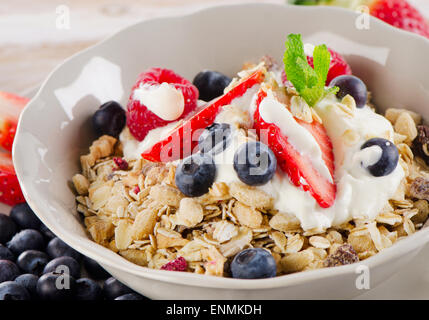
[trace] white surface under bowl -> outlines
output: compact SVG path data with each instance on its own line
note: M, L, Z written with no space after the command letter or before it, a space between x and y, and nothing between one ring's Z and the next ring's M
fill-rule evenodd
M125 104L131 87L139 72L151 66L168 67L191 79L201 69L214 69L232 75L239 69L244 61L257 59L266 53L280 60L287 33L301 33L307 42L324 43L345 55L356 75L364 79L381 111L387 107L410 108L428 118L429 84L425 62L429 54L429 41L421 37L395 29L372 18L369 30L358 30L355 26L356 13L336 8L247 4L235 6L217 7L181 17L165 18L142 22L125 29L103 42L74 56L55 69L22 114L14 146L14 164L27 201L43 222L56 234L72 247L99 262L116 277L134 289L151 298L176 299L274 299L297 298L351 298L363 292L356 288L357 270L360 265L368 266L370 273L370 286L374 287L387 279L414 257L429 239L429 229L422 230L371 258L354 265L312 271L263 280L241 280L147 269L133 264L90 240L75 209L74 197L68 186L70 179L79 169L79 156L86 152L92 140L88 119L101 103L113 99Z

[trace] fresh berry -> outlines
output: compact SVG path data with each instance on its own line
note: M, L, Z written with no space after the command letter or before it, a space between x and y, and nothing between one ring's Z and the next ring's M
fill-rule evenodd
M130 293L123 295L116 298L113 300L124 301L129 301L133 300L134 301L140 300L144 300L144 297L136 293Z
M27 203L20 203L22 204L15 205L12 209L10 213L10 216L18 226L22 229L39 229L41 225L41 222L32 210Z
M351 75L352 73L351 69L344 58L338 53L331 49L327 48L331 55L331 60L328 74L326 84L327 85L335 78L341 75ZM293 86L287 79L287 77L284 71L282 71L282 77L283 83L287 86ZM307 60L310 66L314 69L313 56L307 56Z
M37 284L39 277L33 274L22 274L15 279L16 284L17 283L26 289L29 293L32 298L35 299L37 298Z
M199 152L206 153L217 154L225 150L231 141L231 126L226 123L214 123L207 127L199 137Z
M52 259L64 256L68 256L73 258L78 261L82 260L82 255L78 252L69 246L59 238L56 237L50 241L47 246L46 251L50 258Z
M175 181L177 186L182 193L190 197L197 197L207 193L215 180L216 172L216 166L211 156L205 154L197 153L184 159L178 166L176 170Z
M369 165L365 168L374 176L379 177L388 175L394 171L398 163L399 157L399 153L397 147L390 141L383 138L372 138L364 143L361 148L362 149L373 147L375 146L381 149L380 157L377 162Z
M67 274L71 275L75 279L79 278L81 273L81 269L80 265L74 258L66 256L62 256L64 257L59 257L52 260L49 263L48 262L43 270L44 275L45 274L54 272L56 273L63 274Z
M134 90L142 85L153 87L156 87L164 83L167 83L182 93L184 100L184 110L177 120L182 119L185 117L197 107L197 102L199 94L198 89L187 80L182 77L171 70L159 68L152 68L140 74L135 85L133 86L132 91L127 108L127 125L131 133L137 140L142 141L150 130L160 127L162 127L175 120L164 120L151 111L138 100L134 100Z
M251 248L242 251L235 256L230 266L232 275L233 278L246 279L253 279L270 278L276 276L276 263L273 256L267 250L260 248Z
M262 101L267 95L265 91L260 89L256 103L257 107L254 116L255 127L259 135L265 129L267 140L267 144L276 156L279 167L288 174L291 181L295 186L300 187L305 191L309 192L322 208L327 208L333 205L336 195L336 185L321 175L313 166L310 157L302 156L288 141L288 137L284 136L279 127L272 123L266 123L262 118L259 112L259 106ZM310 132L318 143L321 149L324 161L332 176L334 175L334 157L332 144L323 125L316 121L308 123L299 119L295 118L296 121Z
M104 282L103 291L103 296L109 300L113 300L118 297L129 293L133 293L133 290L129 288L116 279L112 277L110 277Z
M92 122L94 130L98 136L105 135L113 136L117 138L124 127L126 123L126 114L123 108L118 102L114 101L110 101L101 105L99 109L95 112L92 118Z
M99 284L93 280L91 279L86 278L83 278L76 280L76 285L75 296L76 300L85 301L87 301L100 300L102 296L102 290Z
M19 255L17 260L17 264L22 271L26 273L32 273L30 274L40 275L47 264L49 259L46 253L40 251L34 250L27 250Z
M405 30L419 34L426 37L429 37L429 24L424 16L414 7L407 1L403 0L374 0L370 6L370 14L373 16L378 18L391 25L399 28Z
M20 187L13 165L11 155L6 153L0 153L0 202L13 206L13 205L24 202L25 200Z
M0 284L0 300L7 301L15 301L30 300L30 295L26 288L25 288L21 285L15 282L11 281L7 281Z
M12 146L16 131L19 116L24 107L28 103L29 99L21 97L8 93L0 91L0 146L8 151L12 151Z
M190 155L197 145L199 136L205 128L212 124L224 105L229 105L235 99L244 95L248 89L260 83L264 80L265 75L262 70L258 70L243 80L228 92L205 107L184 120L183 124L175 128L168 136L157 143L147 150L142 153L142 157L147 160L154 162L166 162L184 158Z
M276 157L269 147L258 141L252 141L243 144L239 147L234 156L234 162L233 166L240 180L246 184L252 186L259 186L265 184L272 179L275 173L277 165Z
M193 84L198 88L201 100L208 101L220 96L224 93L224 89L228 86L232 79L221 73L215 71L205 70L198 73L193 80Z
M174 260L169 262L161 267L161 270L174 271L186 271L188 266L187 262L183 257L179 257Z
M13 253L6 247L1 244L0 245L0 260L4 260L15 261L15 257Z
M39 231L31 229L25 229L16 234L7 244L7 246L15 255L19 255L23 252L29 250L40 250L40 251L44 249L45 245L44 239L42 235Z
M4 244L11 239L13 235L17 232L17 227L14 221L8 216L0 213L0 243Z
M344 75L337 77L332 80L329 85L331 87L337 86L339 89L337 96L340 100L347 95L349 95L353 97L356 103L356 108L362 108L366 105L367 101L368 94L366 85L362 80L357 77L350 75Z
M7 260L0 260L0 283L7 281L13 281L20 273L19 269L17 265L11 261Z
M116 166L119 170L127 170L129 166L128 167L128 163L125 159L117 157L114 157L113 160Z
M84 266L86 270L91 277L96 280L104 280L110 277L110 274L104 269L94 260L88 257L84 256L83 259Z
M55 273L47 273L40 277L37 283L37 292L38 296L41 300L60 301L67 300L71 300L74 298L76 287L76 282L74 278L68 275L59 274Z
M41 225L39 229L39 230L44 236L47 241L49 241L56 237L55 235L46 225L42 224Z

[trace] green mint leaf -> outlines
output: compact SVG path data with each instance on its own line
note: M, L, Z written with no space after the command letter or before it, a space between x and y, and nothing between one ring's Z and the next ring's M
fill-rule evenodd
M288 79L294 86L297 91L300 95L310 106L314 106L328 94L337 92L339 88L325 88L325 84L329 70L330 64L330 54L325 44L315 47L313 58L314 70L308 63L307 58L304 52L304 46L301 35L297 34L290 34L288 37L285 45L286 47L284 58L285 71Z

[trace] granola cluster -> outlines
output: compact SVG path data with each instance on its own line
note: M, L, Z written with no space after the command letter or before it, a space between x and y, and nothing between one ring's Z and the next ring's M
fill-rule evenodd
M78 210L84 217L85 226L94 241L116 252L133 263L155 269L159 269L178 258L187 262L187 271L218 276L228 276L228 266L231 259L241 250L251 247L263 248L271 252L277 263L277 275L353 263L370 257L423 227L429 215L429 170L421 157L415 157L411 148L424 151L428 141L422 135L429 131L427 127L421 126L421 116L410 111L390 108L384 116L394 125L395 133L393 139L400 153L400 163L405 172L405 177L395 195L374 220L356 219L340 226L322 230L302 230L298 219L291 215L277 212L273 208L273 200L268 193L241 183L215 183L207 194L194 198L185 197L175 185L175 165L171 163L153 163L142 159L130 161L125 166L120 142L109 136L103 136L93 142L88 154L81 157L82 172L73 177ZM353 132L349 132L346 139L353 140Z

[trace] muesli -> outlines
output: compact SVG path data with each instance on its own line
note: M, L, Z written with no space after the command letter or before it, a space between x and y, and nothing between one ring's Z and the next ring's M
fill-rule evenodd
M290 273L353 263L370 257L423 227L429 215L429 172L425 162L429 163L429 128L422 124L421 116L411 111L400 109L388 109L383 116L376 113L365 84L351 73L351 69L341 55L323 45L315 46L303 43L299 35L290 35L287 40L283 67L266 56L257 64L247 63L234 80L214 71L201 71L192 83L168 69L152 68L142 73L132 89L126 112L117 102L107 102L94 114L93 124L100 137L92 143L88 154L81 156L82 172L73 176L78 210L84 217L85 226L94 241L116 252L133 263L150 268L238 278L266 278Z

